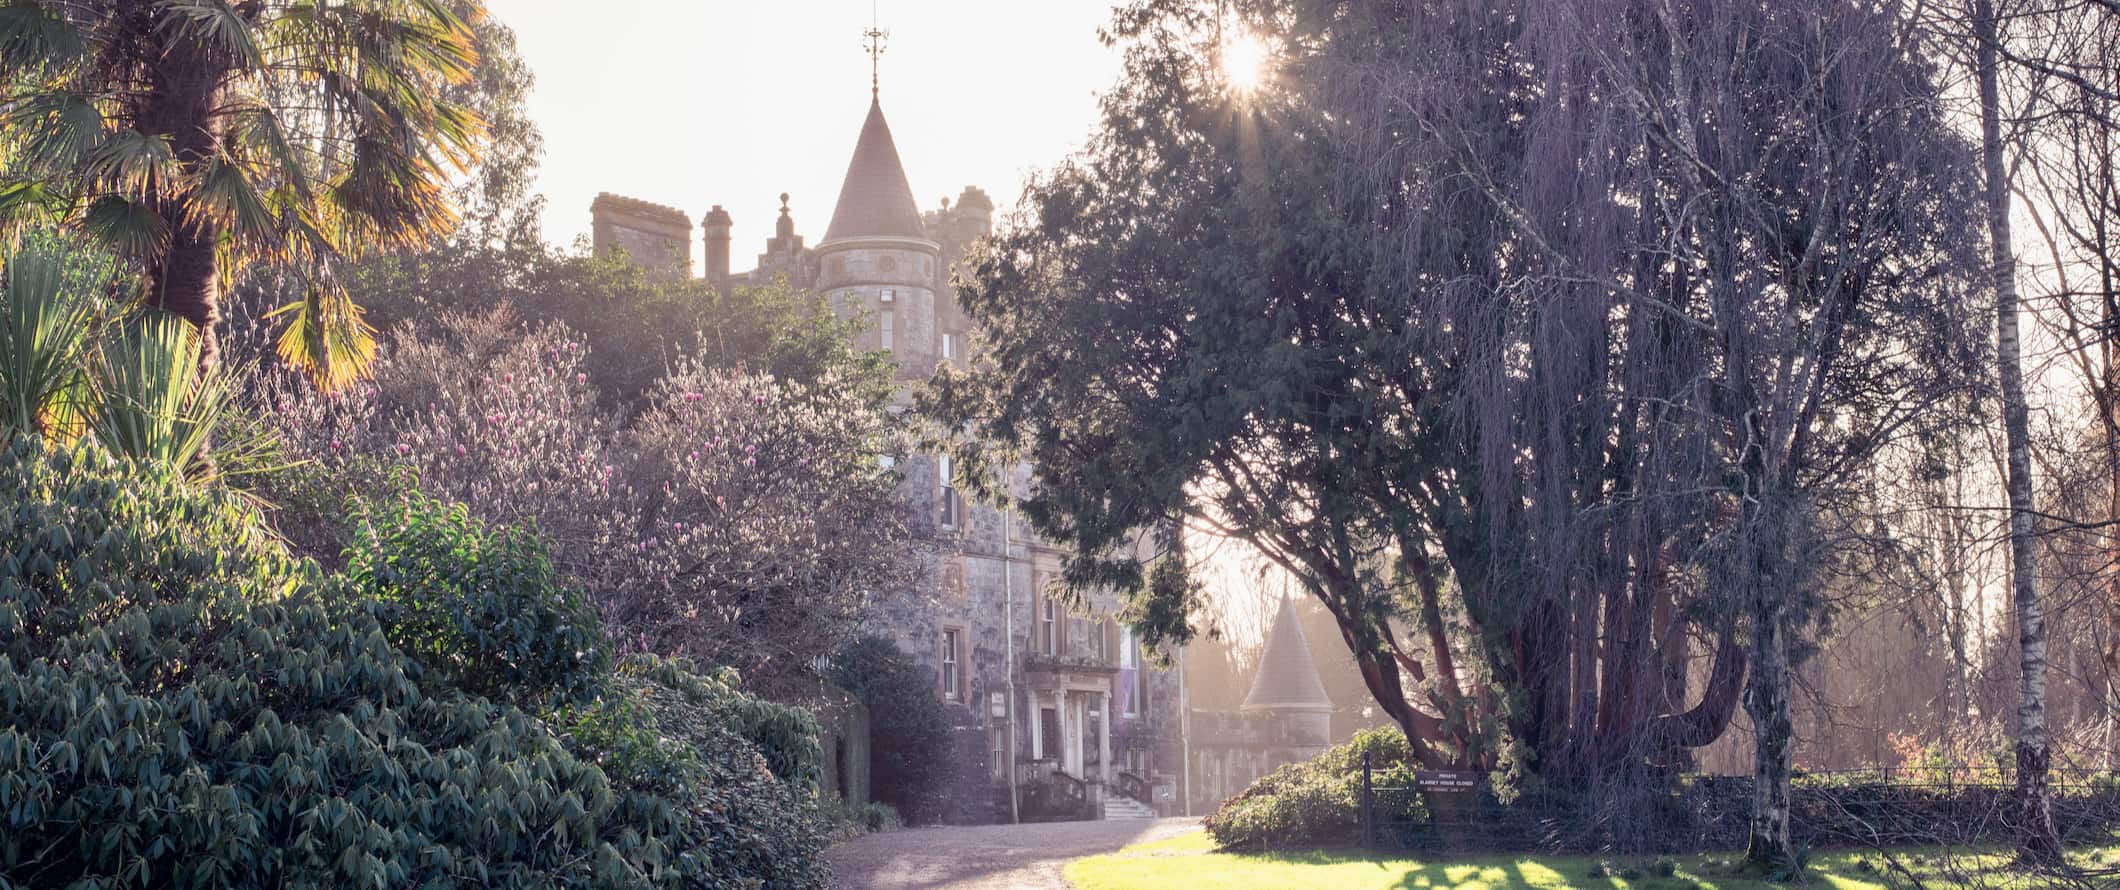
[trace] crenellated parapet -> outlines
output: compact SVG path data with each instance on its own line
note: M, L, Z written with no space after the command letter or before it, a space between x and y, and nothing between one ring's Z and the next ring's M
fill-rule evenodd
M597 256L621 254L652 273L676 277L691 277L692 222L686 213L675 208L610 193L600 193L592 204L592 243Z

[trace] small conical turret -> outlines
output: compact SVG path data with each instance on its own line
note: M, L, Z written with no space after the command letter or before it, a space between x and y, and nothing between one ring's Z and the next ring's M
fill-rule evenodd
M1291 599L1285 595L1281 599L1276 616L1266 638L1252 686L1242 706L1243 711L1330 711L1333 705L1320 680Z
M873 101L863 126L825 238L827 242L851 238L886 237L926 238L920 213L879 101Z

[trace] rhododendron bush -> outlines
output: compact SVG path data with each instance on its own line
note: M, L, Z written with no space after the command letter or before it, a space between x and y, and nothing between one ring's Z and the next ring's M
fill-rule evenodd
M337 397L317 394L295 379L267 371L254 379L250 396L292 453L310 462L272 481L265 496L283 506L281 528L296 544L330 557L346 544L343 503L409 486L499 523L534 526L550 543L554 563L591 593L621 647L689 656L736 667L754 683L772 684L800 675L810 661L848 642L867 602L909 584L921 545L885 458L896 445L896 427L862 368L826 369L816 380L787 381L682 356L627 417L601 403L586 342L563 325L526 323L504 311L447 316L389 337L372 381Z

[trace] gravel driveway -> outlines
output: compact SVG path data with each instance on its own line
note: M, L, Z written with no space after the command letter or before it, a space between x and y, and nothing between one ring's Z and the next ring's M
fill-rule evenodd
M1171 837L1198 829L1199 818L1174 818L1155 820L1122 820L988 826L919 828L859 837L827 852L840 890L1068 890L1061 869L1070 860L1115 851L1128 845Z

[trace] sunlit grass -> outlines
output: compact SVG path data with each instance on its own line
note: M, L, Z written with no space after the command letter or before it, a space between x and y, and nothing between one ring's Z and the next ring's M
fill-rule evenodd
M1747 875L1737 865L1735 855L1671 857L1669 876L1658 876L1651 857L1599 858L1568 856L1498 856L1429 861L1400 857L1372 857L1344 853L1234 854L1215 852L1208 836L1202 832L1130 847L1115 854L1081 860L1066 867L1066 877L1082 890L1144 890L1148 888L1211 887L1233 890L1410 890L1414 888L1452 888L1456 890L1759 890L1788 887ZM1904 883L1890 875L1874 853L1838 852L1814 856L1810 885L1835 890L1890 890ZM1935 855L1912 850L1900 860L1931 886L1951 886L1942 876L1944 861ZM2008 864L2007 854L1957 858L1959 868L1998 869ZM2120 847L2078 852L2089 868L2120 858ZM1996 878L1997 886L2037 888L2037 882Z

